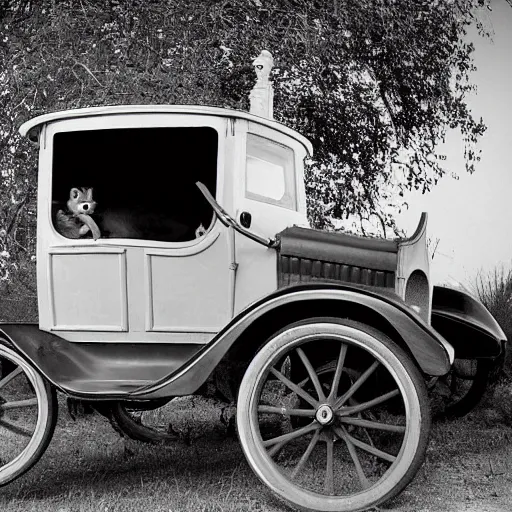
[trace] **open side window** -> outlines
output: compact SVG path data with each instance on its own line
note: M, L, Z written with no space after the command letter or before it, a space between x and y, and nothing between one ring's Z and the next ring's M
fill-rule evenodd
M295 181L294 154L292 149L277 143L271 140L248 132L247 136L246 163L246 198L275 205L292 210L297 210L297 203Z
M68 238L78 238L82 236L71 236L62 226L63 213L73 220L68 207L68 202L76 193L72 189L83 190L83 197L77 199L87 199L87 190L92 188L94 205L92 216L99 228L102 238L125 238L171 242L181 242L197 238L200 225L207 229L213 221L212 209L195 185L196 181L201 181L215 198L216 193L218 138L217 131L209 127L133 128L64 132L55 134L53 151L52 216L55 229Z

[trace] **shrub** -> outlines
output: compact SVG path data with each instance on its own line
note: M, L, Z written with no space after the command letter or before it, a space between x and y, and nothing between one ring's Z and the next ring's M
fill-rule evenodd
M506 269L504 265L496 267L488 273L480 272L476 279L475 287L477 295L482 302L498 322L505 333L508 340L512 340L512 269ZM501 375L512 381L512 355L509 348Z
M38 318L36 276L36 272L35 263L27 261L16 268L10 275L9 279L4 281L0 281L0 322L36 322Z

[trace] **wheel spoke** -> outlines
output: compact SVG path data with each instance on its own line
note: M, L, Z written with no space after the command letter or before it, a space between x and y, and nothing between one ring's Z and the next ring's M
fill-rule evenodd
M311 405L316 408L318 405L318 401L314 399L311 395L291 381L280 372L274 368L270 368L270 372L282 382L289 388Z
M387 461L392 462L396 461L396 456L387 453L358 439L353 437L346 431L340 434L340 430L338 427L334 427L335 432L339 437L343 439L343 435L354 445L359 448Z
M406 426L386 424L378 422L367 420L360 418L345 417L341 417L340 420L342 423L361 427L386 431L404 433L406 429Z
M369 481L364 473L361 463L354 445L348 438L345 433L342 429L336 428L335 431L338 436L345 442L351 457L354 463L358 477L362 486L363 490L367 489L370 485Z
M4 411L7 410L19 408L29 407L38 405L38 399L36 398L31 398L33 399L28 399L24 400L8 402L1 404L0 405L0 410Z
M282 447L286 444L287 441L283 441L279 443L278 443L268 450L267 452L270 457L272 457L280 451Z
M263 413L275 414L279 414L285 416L315 417L315 410L311 409L297 409L273 406L259 405L258 408L258 412Z
M301 348L297 348L296 351L303 363L314 386L318 397L319 401L325 401L325 395L322 389L320 382L316 373L314 369L309 360L304 352Z
M458 385L457 378L452 373L451 377L450 386L450 390L452 394L455 394L457 391Z
M370 445L374 446L373 440L372 439L367 429L366 428L362 428L362 429L366 436L370 444ZM352 396L347 403L352 406L354 405L358 405L359 404ZM368 415L371 416L370 420L376 420L375 416L370 412L367 412ZM363 419L362 413L360 412L358 413L357 414L357 418L362 419Z
M397 389L392 391L368 401L355 406L344 407L343 409L338 409L335 414L340 417L348 416L356 413L361 412L380 404L398 395L401 392Z
M336 402L334 407L335 409L340 407L361 387L366 381L369 377L376 369L380 363L376 359L372 364L356 381L344 395L339 398Z
M346 355L347 351L347 345L343 343L341 346L336 368L331 389L330 394L329 392L328 400L334 400L337 395L338 391L339 384L343 370Z
M6 376L1 380L0 381L0 389L6 385L13 379L21 373L22 373L22 368L18 367Z
M320 434L320 429L317 429L314 434L306 450L297 464L293 471L291 475L292 481L300 471L306 464L312 452L318 441Z
M326 449L327 453L326 462L326 474L324 486L324 489L327 494L332 495L334 494L334 466L333 459L334 443L333 439L329 437L326 442Z
M278 443L286 443L296 438L303 436L312 431L320 428L320 425L315 421L306 426L292 431L288 433L263 441L263 446L267 447L272 446Z
M5 429L17 434L21 435L25 437L32 437L32 432L4 420L0 420L0 428L5 428Z

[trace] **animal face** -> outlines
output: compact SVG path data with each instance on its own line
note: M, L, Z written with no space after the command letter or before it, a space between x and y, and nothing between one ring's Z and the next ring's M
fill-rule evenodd
M93 190L92 188L72 188L70 191L70 198L67 203L68 208L72 213L76 214L80 214L91 215L94 211L96 206L96 202L94 201L92 196Z

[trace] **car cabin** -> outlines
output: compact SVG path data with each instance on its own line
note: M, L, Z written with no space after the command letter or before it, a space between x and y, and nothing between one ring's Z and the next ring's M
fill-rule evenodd
M271 119L249 113L219 108L196 106L136 105L85 108L42 115L25 123L19 130L39 145L38 237L37 254L40 328L72 341L181 342L206 343L239 311L252 302L277 288L275 251L266 248L222 225L195 184L199 180L231 216L256 233L269 238L290 225L307 226L303 160L312 153L311 144L298 133ZM56 225L58 214L65 213L72 188L91 189L95 207L93 215L101 234L95 241L90 232L81 238L68 238Z

